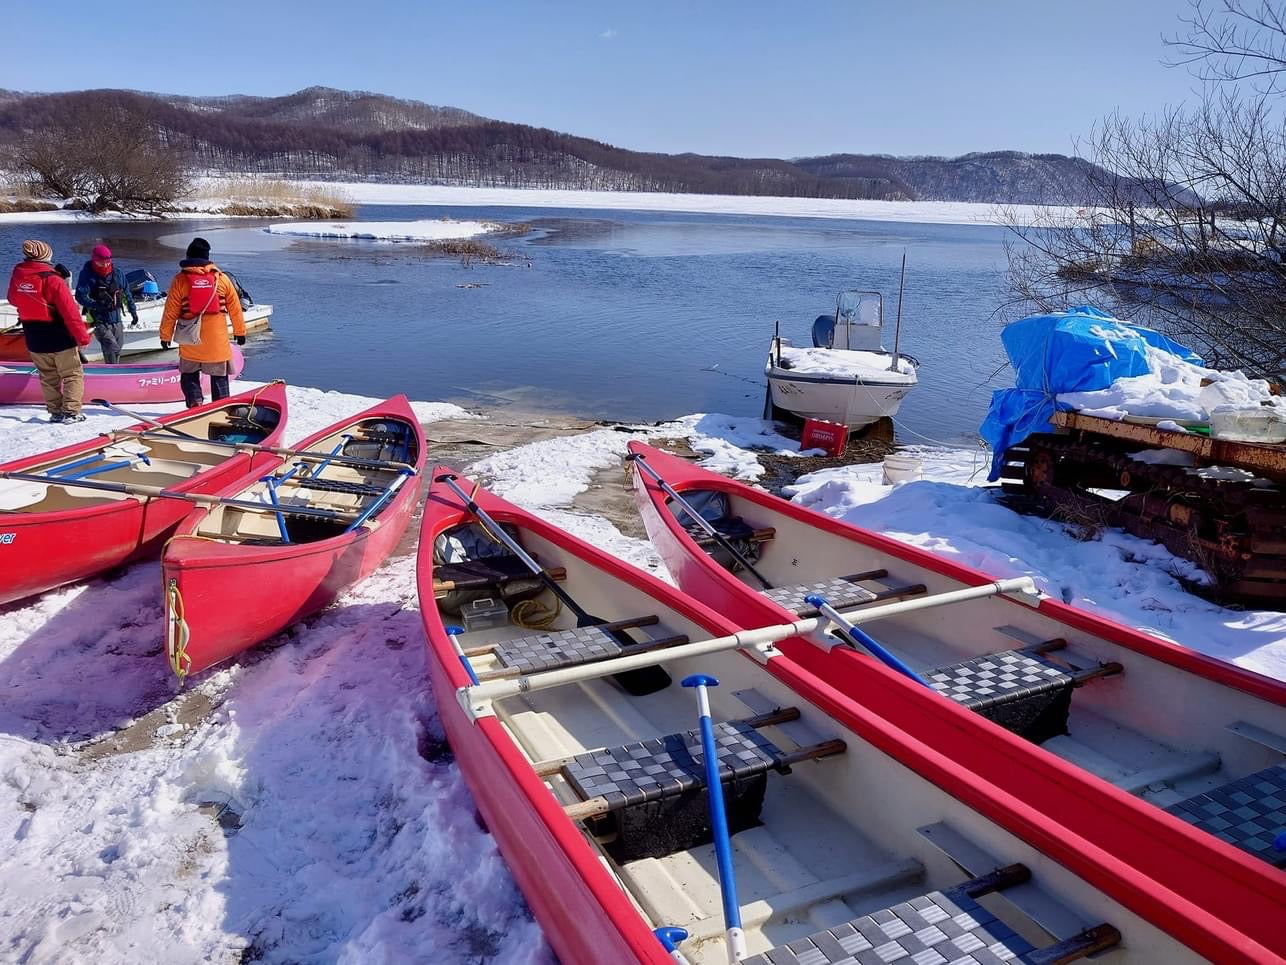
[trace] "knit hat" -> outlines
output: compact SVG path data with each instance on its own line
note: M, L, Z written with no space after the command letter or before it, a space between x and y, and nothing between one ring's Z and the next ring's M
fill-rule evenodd
M210 255L211 249L209 242L202 238L196 236L188 246L186 252L186 257L190 259L208 260Z
M38 240L25 240L22 244L23 259L37 261L51 261L53 256L53 252L51 247L48 243Z
M107 261L112 259L112 251L105 245L97 245L92 249L91 258L95 260Z

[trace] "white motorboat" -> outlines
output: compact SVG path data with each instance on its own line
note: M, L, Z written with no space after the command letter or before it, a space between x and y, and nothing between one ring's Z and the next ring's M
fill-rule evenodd
M882 297L879 292L850 290L839 293L835 314L819 316L813 324L811 348L795 346L792 341L774 334L764 373L768 379L767 418L781 410L803 419L821 419L859 428L896 414L903 399L917 383L918 360L896 349L890 353L882 347Z

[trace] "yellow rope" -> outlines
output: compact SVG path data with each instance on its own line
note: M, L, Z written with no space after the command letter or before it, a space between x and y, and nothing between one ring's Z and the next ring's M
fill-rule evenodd
M562 600L555 595L555 606L552 610L536 598L521 601L513 606L510 615L512 622L519 627L536 630L548 629L554 624L562 609Z
M176 580L171 579L166 589L168 607L166 631L167 654L172 669L182 685L191 665L191 659L185 651L189 638L189 631L184 618L183 602Z

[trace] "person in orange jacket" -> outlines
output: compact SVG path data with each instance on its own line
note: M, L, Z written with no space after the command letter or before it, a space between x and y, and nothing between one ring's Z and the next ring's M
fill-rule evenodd
M227 328L230 319L237 345L245 345L245 321L236 286L210 259L210 244L198 236L188 246L185 258L179 262L181 269L170 284L159 333L162 347L168 349L181 322L184 328L194 329L198 340L195 344L180 339L179 356L180 383L188 408L202 405L204 400L200 379L202 373L210 377L212 400L228 397L232 357Z
M15 308L23 330L27 350L38 372L43 396L51 423L86 421L81 411L84 380L79 348L89 345L91 337L65 279L51 263L53 255L50 245L43 241L27 240L22 243L23 260L13 270L7 293L8 300Z

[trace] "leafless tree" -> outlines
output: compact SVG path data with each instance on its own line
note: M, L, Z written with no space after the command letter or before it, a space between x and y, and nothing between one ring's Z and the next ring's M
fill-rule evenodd
M1014 298L1009 312L1056 309L1086 301L1163 330L1199 349L1212 364L1237 367L1264 376L1286 372L1286 135L1277 91L1228 83L1208 85L1199 105L1136 120L1115 114L1102 121L1078 149L1093 165L1087 168L1088 185L1076 185L1075 198L1091 198L1090 205L1052 209L1031 226L1010 214L1009 279ZM1257 44L1266 64L1276 50L1286 56L1286 29L1276 42L1237 25L1231 32L1198 0L1184 51L1198 51L1202 40L1222 52ZM1222 76L1247 76L1224 53L1201 61ZM1261 32L1283 24L1281 13L1265 6L1256 12ZM1240 0L1224 0L1223 9L1244 17Z
M1171 53L1167 62L1172 66L1190 67L1202 80L1220 82L1254 81L1261 90L1276 90L1279 82L1286 77L1286 10L1268 0L1190 0L1189 15L1180 18L1184 31L1166 40Z
M180 152L167 145L159 132L143 119L122 108L70 113L57 123L27 132L13 148L7 165L39 195L83 202L89 209L157 213L167 209L191 186Z

